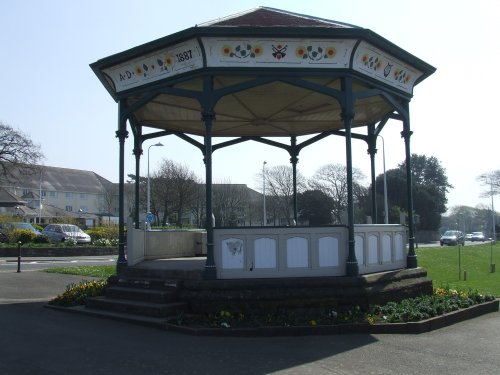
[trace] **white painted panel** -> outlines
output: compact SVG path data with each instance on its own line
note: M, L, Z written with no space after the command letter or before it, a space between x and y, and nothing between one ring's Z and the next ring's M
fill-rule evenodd
M400 261L404 259L404 251L405 245L403 241L403 237L402 234L398 233L395 236L395 259L396 261Z
M271 238L261 238L254 241L254 259L255 263L254 266L256 269L265 268L276 268L277 260L276 244L276 240Z
M377 264L378 262L378 237L374 235L370 235L368 238L368 263L371 264Z
M355 253L358 264L359 265L363 265L364 263L364 240L363 236L357 235L355 237Z
M337 238L333 237L323 237L319 239L319 267L335 267L339 265L339 242Z
M384 234L382 238L382 262L387 263L387 262L391 262L392 258L391 251L391 236L387 234Z
M286 249L287 251L287 268L299 268L308 267L309 264L308 259L308 242L306 238L300 237L294 237L292 238L288 238L286 243L287 243Z
M230 238L222 241L222 267L225 269L244 269L244 241L240 239L234 238Z

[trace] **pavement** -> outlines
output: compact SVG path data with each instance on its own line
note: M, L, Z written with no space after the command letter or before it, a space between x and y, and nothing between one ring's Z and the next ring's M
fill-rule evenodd
M65 375L94 374L148 374L198 374L236 375L243 374L311 374L315 375L338 374L497 374L500 367L500 312L492 313L431 332L415 335L366 334L324 335L297 337L198 337L79 314L70 314L45 307L48 300L63 292L67 285L87 278L34 271L0 272L0 375L37 374Z

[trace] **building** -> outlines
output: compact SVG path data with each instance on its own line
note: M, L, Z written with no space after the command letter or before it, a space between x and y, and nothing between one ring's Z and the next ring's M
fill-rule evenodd
M66 217L80 220L88 226L93 226L104 216L118 216L117 191L117 185L91 171L45 166L33 166L24 168L11 168L7 175L0 176L0 187L5 197L10 197L10 203L0 206L0 214L21 216L27 221L39 223L48 223L59 217ZM14 202L17 198L18 202Z

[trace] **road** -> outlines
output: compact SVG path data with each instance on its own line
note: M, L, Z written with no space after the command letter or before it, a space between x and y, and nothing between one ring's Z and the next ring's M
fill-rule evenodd
M21 272L26 271L34 271L57 267L85 266L94 265L112 265L116 263L117 259L117 255L107 255L105 256L88 256L66 257L37 257L21 258ZM0 272L12 272L17 271L18 263L17 257L7 257L5 258L0 258Z

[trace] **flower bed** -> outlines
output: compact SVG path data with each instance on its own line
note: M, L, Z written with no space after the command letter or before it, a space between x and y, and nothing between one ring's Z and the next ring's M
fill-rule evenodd
M492 295L484 295L474 291L459 291L447 288L437 288L432 295L408 299L398 302L390 302L384 305L374 305L364 312L359 306L347 307L311 312L278 311L273 313L257 314L235 313L223 310L215 314L197 315L181 314L167 323L167 328L201 335L210 334L236 335L311 334L351 333L355 332L374 333L419 333L442 327L453 323L489 312L498 311L498 302Z

